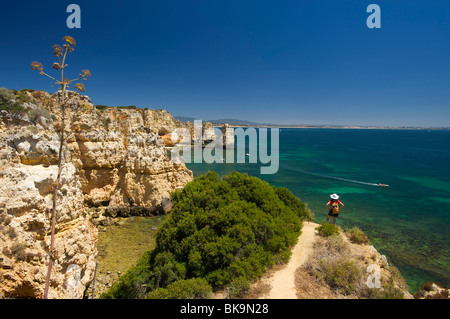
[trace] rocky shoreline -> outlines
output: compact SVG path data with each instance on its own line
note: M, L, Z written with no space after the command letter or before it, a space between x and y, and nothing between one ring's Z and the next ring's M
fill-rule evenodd
M173 162L167 154L174 143L171 139L171 132L178 128L188 129L193 137L193 123L176 121L167 111L131 108L96 107L88 97L69 91L70 102L66 108L65 123L66 141L64 145L61 184L58 194L55 248L52 253L55 260L50 284L49 299L79 299L90 295L99 255L105 253L107 246L98 248L99 236L129 226L130 218L143 218L163 216L172 210L170 193L193 180L193 174L184 164ZM57 160L59 155L59 131L61 127L61 116L58 93L52 94L42 91L25 90L14 94L24 110L20 112L8 112L0 110L0 235L0 298L42 298L49 259L51 210L53 201L53 192L58 170ZM96 296L126 271L126 267L120 270L101 268L97 280ZM448 290L436 284L426 283L416 297L421 298L448 296ZM212 123L203 123L202 137L207 141L215 138ZM149 232L156 230L155 225L150 227ZM136 255L142 251L138 246Z

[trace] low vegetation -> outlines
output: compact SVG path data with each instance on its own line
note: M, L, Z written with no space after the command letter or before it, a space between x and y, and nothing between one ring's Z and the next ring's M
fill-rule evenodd
M138 108L134 105L130 105L128 106L117 106L117 108L122 109L136 109Z
M367 266L374 263L379 257L365 253L362 246L360 250L354 248L368 243L367 236L360 230L355 228L345 231L345 235L349 238L349 241L341 234L339 228L331 224L322 223L318 229L322 235L317 240L314 247L314 252L312 256L304 266L304 271L323 287L328 287L328 292L331 298L341 298L341 296L361 299L404 299L404 293L407 289L404 280L394 266L383 264L380 279L380 287L374 288L369 288L366 282L368 277Z
M11 90L4 88L0 88L0 109L12 114L26 114L31 122L36 123L39 118L43 117L51 120L52 116L48 110L38 105L35 108L27 109L23 107L24 103L32 102L32 98L26 93L29 92L37 96L40 94L40 91L36 91L31 89L23 89L19 91L15 90Z
M261 275L274 264L286 262L290 256L290 248L295 244L300 233L302 220L309 220L312 214L303 203L286 189L278 189L257 178L235 172L220 179L216 173L209 172L173 193L174 209L159 228L156 235L156 248L142 256L138 264L127 272L102 298L186 298L182 288L194 282L195 291L186 293L191 297L204 298L209 290L226 289L231 297L240 297L248 291L250 282Z
M29 120L34 123L41 117L43 117L47 119L51 119L51 113L46 109L42 108L38 106L37 108L29 110L28 115Z
M103 105L95 105L95 107L96 109L101 111L105 110L109 108L111 108L111 106Z
M324 222L322 222L317 229L318 233L322 236L325 237L329 237L334 235L338 235L340 232L339 228L336 225Z
M362 272L354 261L349 258L349 247L347 243L343 241L339 234L335 232L336 226L331 224L324 223L321 226L327 236L319 239L315 247L314 257L310 260L306 266L307 271L322 283L327 284L338 292L347 295L352 293L361 288L358 283L362 282ZM332 231L333 235L328 235Z
M149 299L206 299L211 296L212 292L212 288L205 279L201 278L192 278L194 279L180 280L176 281L169 285L165 288L159 288L147 294L146 298Z
M371 242L370 241L367 235L357 227L354 227L346 231L346 234L350 241L357 244L368 244Z
M16 95L14 91L13 90L9 90L5 88L0 88L0 110L2 110L6 111L10 113L25 113L26 111L21 105L20 103L16 101Z

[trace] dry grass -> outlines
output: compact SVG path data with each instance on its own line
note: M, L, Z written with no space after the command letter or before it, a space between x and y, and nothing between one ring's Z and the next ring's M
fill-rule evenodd
M365 288L363 284L363 275L365 270L356 258L351 258L352 254L351 248L348 242L344 240L342 236L338 235L334 235L327 238L318 238L315 244L313 257L305 264L304 268L308 274L317 279L318 283L322 285L327 285L338 295L343 295L347 296L354 295L360 295Z
M319 283L317 279L310 275L303 267L299 267L296 271L295 276L295 280L296 294L298 299L339 299L344 298L344 296L333 291L327 284Z
M395 267L391 265L384 264L380 254L372 250L365 244L358 244L352 243L348 237L343 235L334 235L328 238L318 237L315 243L313 257L301 268L297 270L296 278L297 294L298 298L365 298L376 299L381 298L396 299L405 297L409 298L404 280ZM381 272L381 285L382 289L370 288L365 284L368 277L367 268L369 264L376 264L380 266Z

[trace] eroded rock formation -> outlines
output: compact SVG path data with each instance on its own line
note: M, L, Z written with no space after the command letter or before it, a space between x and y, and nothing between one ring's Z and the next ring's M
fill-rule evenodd
M91 221L89 211L91 206L102 206L105 213L113 216L137 213L143 215L170 211L170 193L193 179L193 174L183 163L177 164L170 160L165 143L161 137L183 124L175 120L167 111L126 108L114 108L96 109L88 97L69 92L70 101L65 113L65 133L67 137L63 152L63 168L57 206L56 234L54 255L56 260L52 272L49 298L81 298L86 288L93 280L97 251L98 231ZM23 105L29 112L18 114L11 114L1 110L0 120L0 296L9 297L42 298L49 259L51 209L53 197L53 186L56 180L60 138L58 133L61 126L61 112L58 103L58 93L51 95L42 91L26 92L27 100Z

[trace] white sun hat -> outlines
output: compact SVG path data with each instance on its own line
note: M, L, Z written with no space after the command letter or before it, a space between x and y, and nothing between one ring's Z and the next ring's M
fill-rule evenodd
M334 193L335 194L330 195L331 198L336 200L340 198L339 197L338 195Z

